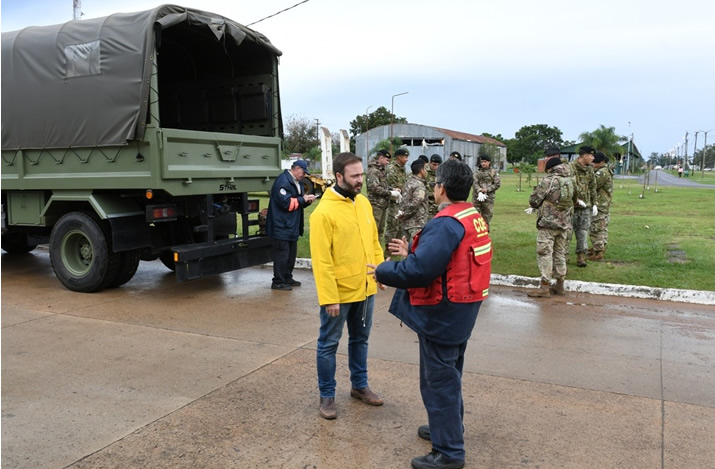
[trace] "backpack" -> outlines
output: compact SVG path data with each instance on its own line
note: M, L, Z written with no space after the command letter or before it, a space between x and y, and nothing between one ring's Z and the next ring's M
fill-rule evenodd
M556 204L557 209L561 211L566 211L573 207L573 197L575 189L573 179L570 177L557 177L559 184L559 191L560 193L559 200Z

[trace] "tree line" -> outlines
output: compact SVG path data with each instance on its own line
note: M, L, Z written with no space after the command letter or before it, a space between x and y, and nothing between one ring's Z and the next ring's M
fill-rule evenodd
M594 130L581 133L578 142L564 140L562 131L558 127L545 124L536 124L522 126L511 139L500 134L482 133L482 136L494 138L507 146L507 161L512 164L523 163L535 165L538 159L544 157L544 150L553 146L561 148L579 143L591 146L609 156L612 161L623 152L622 145L628 141L628 137L616 134L615 127L600 126ZM302 153L305 158L313 160L320 158L320 146L316 121L304 117L292 116L287 119L285 128L284 151L285 158L292 153ZM355 152L355 137L373 128L392 123L408 123L407 118L394 115L386 107L382 106L368 114L359 114L350 123L351 149ZM706 149L698 150L695 155L690 157L690 163L699 166L704 158L706 168L712 168L715 164L715 147L711 145ZM653 165L669 166L673 164L674 158L664 154L652 153L648 161ZM339 151L339 135L333 133L333 154Z

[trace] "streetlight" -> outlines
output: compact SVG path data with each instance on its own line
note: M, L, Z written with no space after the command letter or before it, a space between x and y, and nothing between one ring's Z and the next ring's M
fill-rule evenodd
M366 149L366 153L365 157L367 161L369 154L368 134L367 133L369 130L368 116L368 112L371 107L374 107L371 105L366 108L365 115L365 129L366 127L365 133Z
M707 136L709 132L715 130L715 129L709 129L708 131L704 131L700 130L699 132L700 132L704 133L705 137L704 138L704 144L702 158L701 157L702 164L701 173L701 177L704 177L705 156L705 154L707 150ZM715 168L715 164L714 162L714 166Z
M392 140L393 136L393 132L394 110L394 98L406 94L410 92L401 92L403 93L399 93L392 96L391 105L391 117L390 138L390 144L391 150L392 152L392 147L393 145Z

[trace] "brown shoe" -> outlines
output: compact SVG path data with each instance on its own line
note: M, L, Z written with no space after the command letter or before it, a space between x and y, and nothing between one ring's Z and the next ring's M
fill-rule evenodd
M375 393L368 387L364 387L366 388L358 389L352 388L350 394L352 398L358 399L370 405L377 406L383 405L383 400Z
M550 293L556 295L561 296L565 295L564 282L564 278L558 278L557 277L556 282L553 286L550 287Z
M585 257L585 253L581 252L582 253L577 253L577 266L580 267L586 267L587 265Z
M589 261L599 261L603 260L603 251L594 251L592 255L589 257L588 258Z
M550 282L546 282L542 281L538 290L534 291L527 292L527 296L531 297L550 298Z
M320 406L319 411L321 416L326 419L336 419L337 415L337 411L333 397L326 398L320 397Z

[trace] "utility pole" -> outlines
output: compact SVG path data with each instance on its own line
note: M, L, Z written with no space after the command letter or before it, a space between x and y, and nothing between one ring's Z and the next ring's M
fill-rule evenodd
M368 112L371 107L374 107L371 105L366 108L365 115L365 133L366 151L365 158L367 162L369 155L369 141L368 137L369 125L369 117Z
M394 99L396 96L400 96L408 93L410 92L404 92L393 95L391 101L391 114L390 135L390 150L392 153L393 149L393 141L392 143L393 136L393 132L394 110Z
M698 133L701 131L696 131L695 134L694 146L693 153L693 163L695 163L696 152L697 148L697 139ZM702 167L702 164L701 165Z
M684 156L685 160L685 164L686 168L690 169L691 172L692 170L693 169L689 167L688 154L688 133L686 130L685 139L684 137L685 143L685 154Z
M79 20L83 14L81 11L81 0L73 0L73 19L75 20Z

